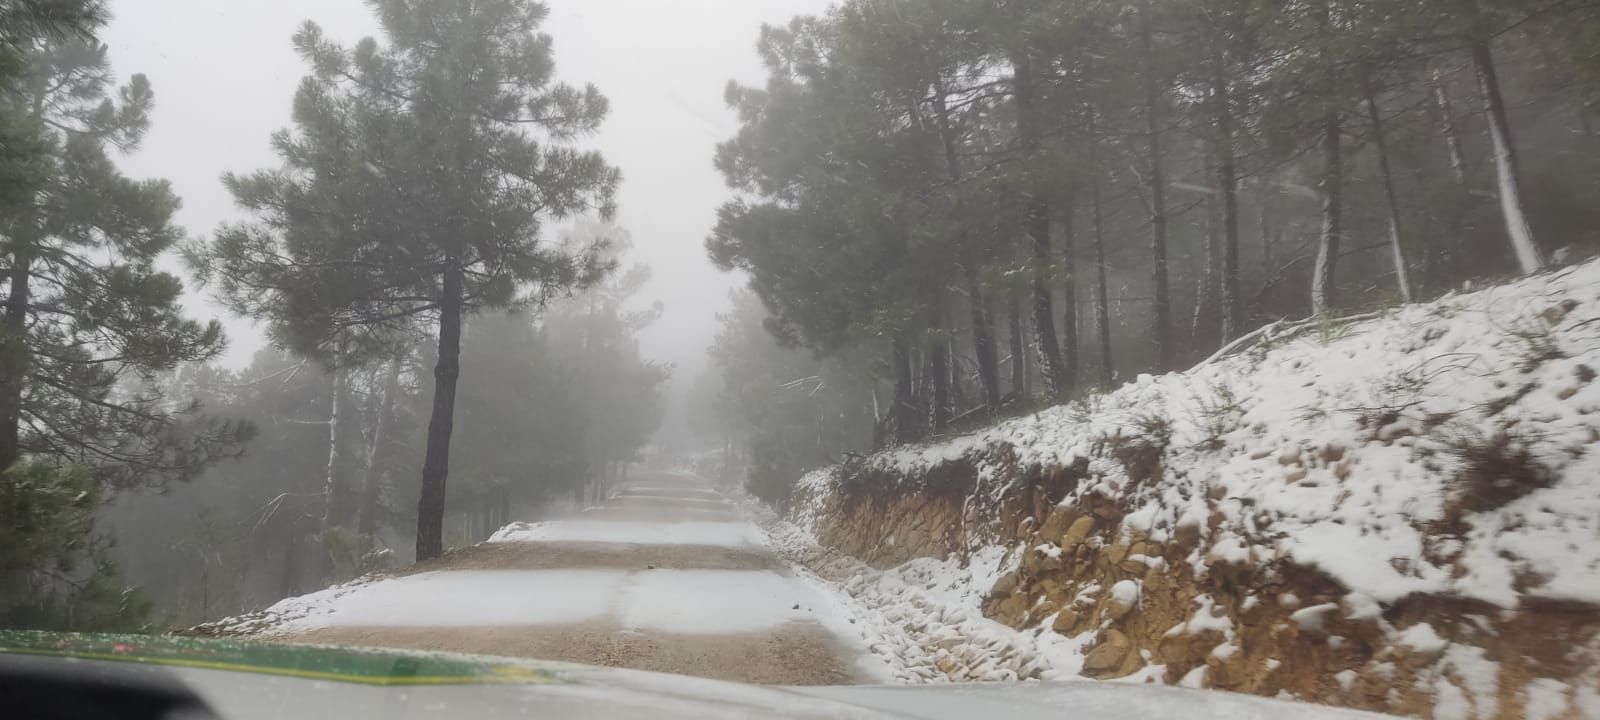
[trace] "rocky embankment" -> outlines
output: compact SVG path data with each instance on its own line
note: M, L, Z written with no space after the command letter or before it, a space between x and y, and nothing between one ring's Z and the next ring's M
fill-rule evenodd
M1014 629L1040 651L1011 663L1020 676L1119 679L1199 686L1438 719L1600 717L1600 363L1600 265L1590 264L1346 323L1283 324L1266 329L1189 372L1144 378L1084 404L1058 407L941 444L901 448L811 474L803 481L791 520L818 543L886 573L1004 556L997 569L969 576L987 585L968 593L986 618ZM883 585L856 574L846 588L857 594ZM952 680L970 676L947 662Z

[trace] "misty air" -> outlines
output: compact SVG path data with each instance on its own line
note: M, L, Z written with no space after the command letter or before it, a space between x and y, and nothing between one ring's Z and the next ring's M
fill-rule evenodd
M1600 717L1600 25L1600 0L0 0L0 715L58 720L659 717L1571 720Z

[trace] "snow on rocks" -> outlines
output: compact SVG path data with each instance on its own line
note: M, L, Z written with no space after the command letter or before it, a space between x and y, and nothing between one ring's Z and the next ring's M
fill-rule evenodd
M861 569L845 584L853 596L924 626L930 603L986 612L1005 628L960 628L1005 638L1016 667L1034 667L1036 677L1092 675L1085 658L1134 678L1299 695L1348 688L1368 706L1447 717L1484 717L1499 709L1501 676L1516 678L1504 694L1549 700L1555 686L1526 684L1542 670L1485 659L1539 651L1526 642L1528 629L1567 637L1587 658L1600 657L1600 453L1600 261L1434 301L1368 314L1357 321L1309 320L1266 327L1187 372L1139 378L1105 395L1019 417L962 438L894 449L806 475L797 492L793 535L855 553L887 570ZM1600 682L1592 661L1574 668L1585 683ZM1584 705L1590 697L1575 689L1563 707ZM1002 568L988 584L973 567ZM913 630L914 646L927 647L924 630Z
M1000 547L978 553L967 563L919 559L888 571L875 570L855 558L830 552L818 546L808 531L760 509L753 508L776 551L846 598L854 609L856 631L873 653L889 665L894 680L911 683L998 681L1046 677L1066 678L1077 674L1078 649L1062 649L1059 635L1041 631L1018 631L984 617L979 604L998 576L1011 569ZM1072 671L1057 671L1052 656L1068 658Z
M1600 604L1600 456L1600 381L1599 263L1589 263L1466 294L1399 308L1358 324L1309 323L1183 373L1148 376L1082 404L1058 406L945 442L897 448L869 458L867 464L912 479L939 465L960 460L993 472L993 448L1005 447L1017 467L1065 467L1087 457L1093 474L1065 502L1097 494L1123 504L1127 529L1140 529L1157 542L1188 526L1209 540L1199 565L1285 557L1327 573L1349 589L1386 604L1420 592L1476 599L1513 609L1527 597ZM1138 482L1105 446L1132 439L1154 441L1166 473L1156 481ZM802 488L822 493L839 481L838 468L809 473ZM799 507L795 521L813 527L816 519ZM1220 513L1222 524L1211 531L1212 513Z

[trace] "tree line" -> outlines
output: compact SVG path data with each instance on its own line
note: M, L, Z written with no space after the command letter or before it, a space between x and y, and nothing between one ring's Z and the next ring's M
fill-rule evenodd
M1480 279L1531 272L1593 252L1596 245L1596 111L1600 3L1577 0L1447 0L1401 3L1373 0L1074 0L843 0L822 14L763 28L757 47L768 74L762 86L728 85L727 100L741 128L717 148L715 161L736 196L722 207L706 250L719 267L746 272L775 337L871 380L811 395L813 406L844 402L876 419L873 435L824 445L833 454L950 433L1039 405L1064 402L1138 373L1176 371L1275 319L1347 312L1433 297ZM773 425L722 429L758 448ZM720 360L725 388L739 387L738 363Z
M609 223L620 172L576 143L599 127L608 105L596 88L556 81L544 5L528 0L367 0L383 34L346 47L307 21L292 42L309 69L290 106L291 126L268 139L279 160L274 167L223 176L242 218L190 241L173 220L180 202L166 181L130 179L119 172L113 155L135 151L149 126L155 91L143 74L118 87L96 31L108 21L103 0L0 0L0 276L5 298L0 324L0 621L9 626L135 628L150 617L149 601L116 579L116 558L189 621L249 608L353 573L383 555L384 545L413 544L417 561L438 557L447 543L481 540L518 507L602 493L636 455L660 418L660 392L670 369L641 358L635 337L660 311L633 307L649 268L620 269L627 234ZM195 282L235 315L263 322L272 345L240 372L213 365L225 344L221 323L188 321L179 309L184 282L157 264L177 250ZM104 527L126 542L112 548ZM556 221L573 228L551 239Z

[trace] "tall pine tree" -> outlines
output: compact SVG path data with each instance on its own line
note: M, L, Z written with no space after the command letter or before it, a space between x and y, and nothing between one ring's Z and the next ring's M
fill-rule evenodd
M178 301L183 287L177 278L156 268L155 262L182 234L171 221L179 203L166 181L128 179L117 168L109 152L135 150L146 129L154 95L146 78L138 74L114 94L106 47L97 43L72 39L39 43L26 54L27 71L17 91L0 96L5 136L29 138L25 178L0 211L0 256L5 264L5 301L0 317L0 469L29 454L65 458L93 466L103 480L122 485L188 478L218 456L229 453L246 430L238 425L193 418L194 406L173 405L149 379L180 362L210 360L224 347L220 323L200 324L182 317Z
M436 323L437 367L418 510L417 559L439 556L463 318L478 309L539 302L576 285L592 283L609 267L590 252L573 253L540 239L545 220L590 212L610 216L619 174L596 153L576 150L566 142L597 129L608 103L592 85L581 89L553 81L552 38L537 31L548 13L544 5L526 0L367 0L384 30L386 45L368 37L350 49L334 43L309 22L295 41L315 72L307 84L317 89L296 104L316 103L317 124L300 124L301 138L279 136L286 172L257 175L260 222L248 232L223 235L195 256L222 283L246 287L307 281L316 292L298 294L318 321L295 326L314 335L300 342L326 345L340 337L405 329L420 321ZM301 156L296 148L323 148L321 132L349 139L348 157ZM309 267L285 251L301 241L324 244ZM310 197L315 183L338 189L338 197ZM323 217L324 202L337 204L335 217Z

